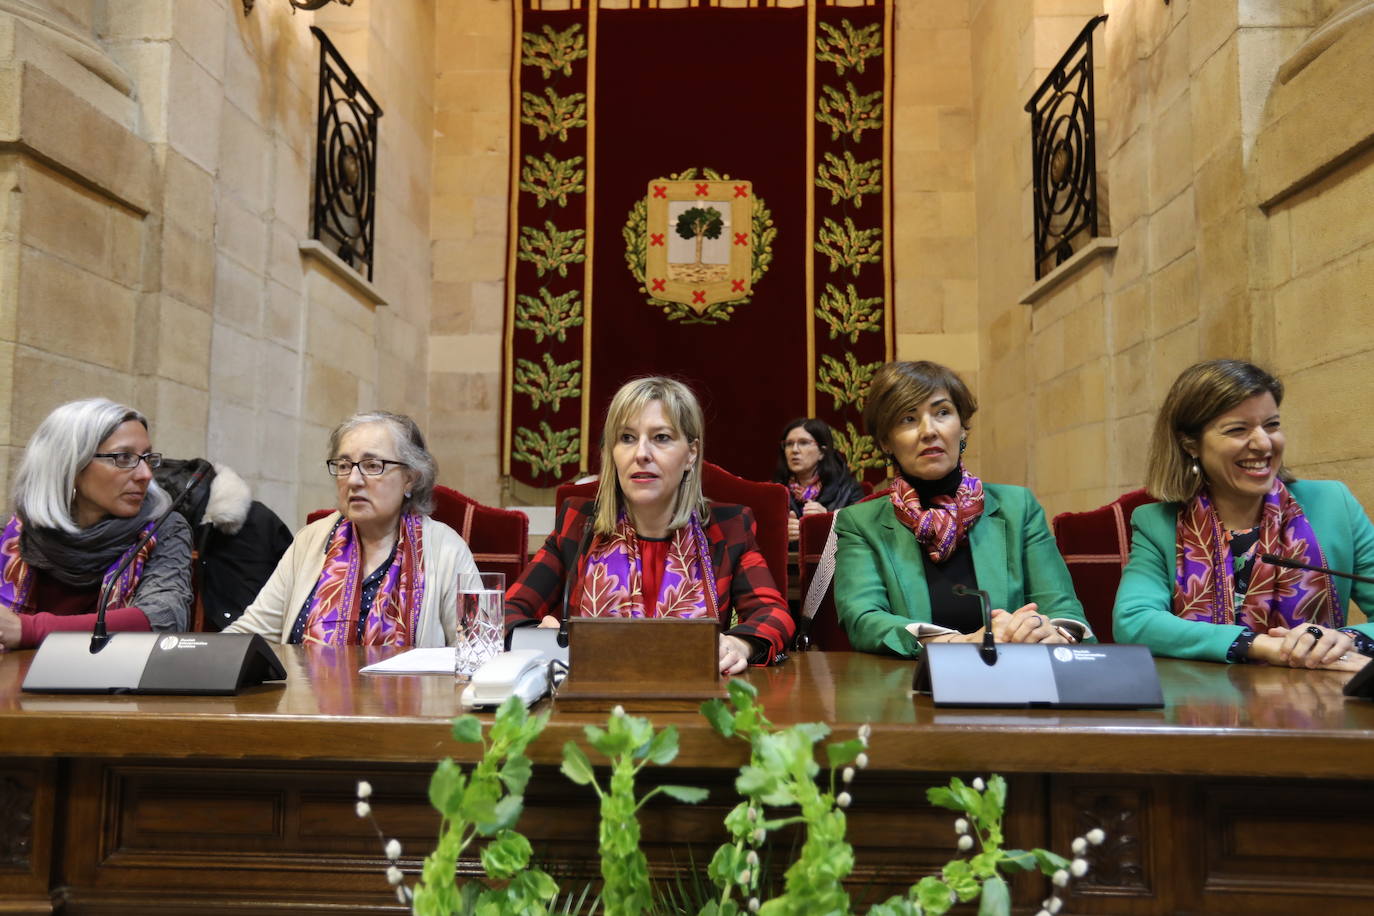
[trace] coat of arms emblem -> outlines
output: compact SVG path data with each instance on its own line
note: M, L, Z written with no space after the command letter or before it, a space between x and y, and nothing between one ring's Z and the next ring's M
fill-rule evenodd
M709 323L727 319L734 306L748 302L771 257L771 242L776 232L764 203L755 198L752 181L732 179L709 170L698 180L693 169L670 178L649 181L644 200L634 208L626 228L627 260L653 305L661 306L670 319Z

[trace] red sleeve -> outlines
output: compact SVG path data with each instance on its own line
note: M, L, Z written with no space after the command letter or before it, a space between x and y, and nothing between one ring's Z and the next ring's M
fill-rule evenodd
M81 631L90 632L94 627L97 614L58 615L46 612L33 614L19 614L21 625L21 637L19 649L34 648L51 632L62 631ZM138 607L107 608L106 615L107 632L146 632L151 630L151 626L145 614Z
M551 614L556 615L561 611L565 575L575 563L586 526L591 523L591 500L575 499L568 500L560 510L555 526L543 546L525 567L516 582L509 586L505 598L505 622L507 629L534 621Z

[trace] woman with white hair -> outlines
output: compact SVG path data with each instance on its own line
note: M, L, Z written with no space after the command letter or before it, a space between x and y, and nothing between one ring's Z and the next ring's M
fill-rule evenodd
M558 627L562 615L591 616L713 618L720 623L719 664L722 673L738 673L750 665L780 661L795 626L755 541L753 516L745 506L707 502L702 490L703 420L699 402L686 384L665 377L647 377L628 382L613 396L603 430L600 484L596 500L571 499L561 508L554 532L506 595L506 627L533 625Z
M415 422L407 416L378 411L351 416L332 431L326 468L336 481L339 510L301 529L254 601L224 632L256 633L276 642L339 645L387 645L410 648L452 645L456 638L459 577L478 574L469 548L455 531L430 517L437 467Z
M162 456L151 448L147 419L134 409L99 397L62 404L44 419L29 442L19 468L13 493L14 513L0 535L0 646L7 649L32 648L53 630L91 630L102 592L107 592L107 629L111 631L184 631L191 599L191 534L185 520L173 513L151 538L141 540L171 500L152 480ZM128 565L116 579L114 572L128 558Z

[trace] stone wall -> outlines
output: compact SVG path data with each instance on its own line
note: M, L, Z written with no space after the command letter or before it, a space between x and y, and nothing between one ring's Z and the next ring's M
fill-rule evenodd
M333 489L322 468L328 428L354 410L376 407L407 411L426 421L430 254L428 242L433 69L432 2L369 3L293 16L286 3L260 2L249 16L238 0L51 0L31 16L0 15L0 74L8 124L0 176L7 191L0 227L0 374L5 402L0 428L0 478L8 482L22 445L48 410L67 399L102 394L134 404L151 416L155 446L171 456L205 456L237 468L293 529L308 508L333 504ZM360 284L300 250L310 231L319 47L307 28L314 22L327 30L382 107L374 284Z

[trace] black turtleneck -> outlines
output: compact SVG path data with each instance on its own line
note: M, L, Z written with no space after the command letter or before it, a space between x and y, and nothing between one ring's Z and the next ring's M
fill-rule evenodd
M929 592L932 623L970 634L982 627L982 613L977 597L957 597L952 590L957 583L976 590L977 582L972 553L966 537L958 545L947 561L937 564L921 549L926 585ZM963 470L961 465L957 465L950 473L937 480L927 481L903 474L904 480L914 488L925 507L935 497L955 495L962 480Z

